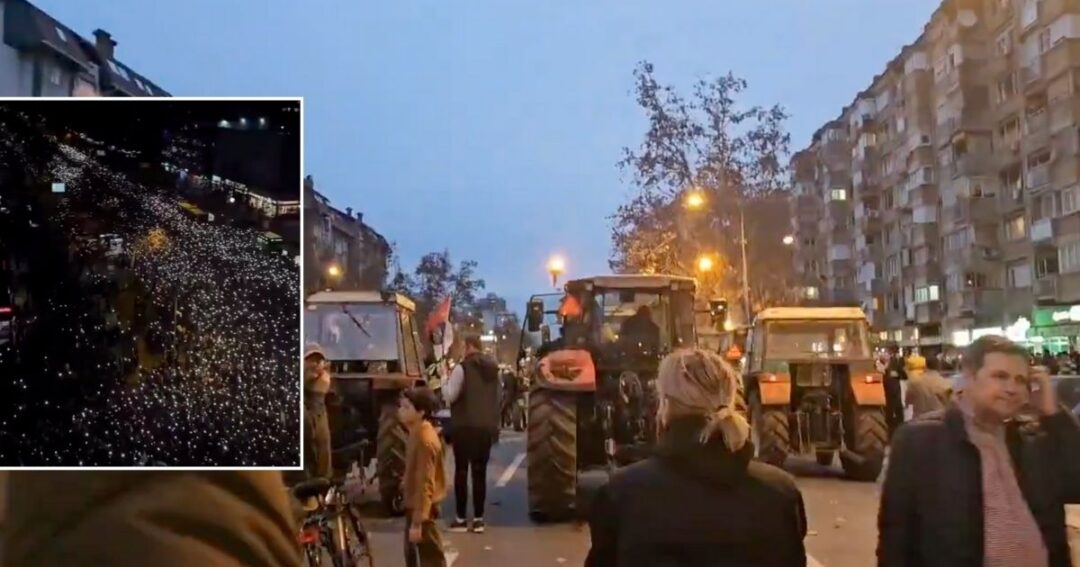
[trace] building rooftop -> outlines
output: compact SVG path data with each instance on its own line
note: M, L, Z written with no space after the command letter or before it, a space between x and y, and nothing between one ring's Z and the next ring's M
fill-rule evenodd
M36 49L44 47L70 61L87 71L98 70L100 82L105 89L111 89L129 96L171 96L168 92L109 55L105 57L97 47L98 43L84 38L26 0L8 0L5 4L3 27L4 42L18 49ZM102 45L108 45L110 53L115 43L106 31L96 30L95 35Z

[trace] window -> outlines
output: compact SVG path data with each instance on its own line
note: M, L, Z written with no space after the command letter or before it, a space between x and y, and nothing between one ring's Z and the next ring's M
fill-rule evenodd
M985 274L977 272L972 272L965 274L965 287L979 289L988 287L989 279Z
M1045 28L1039 32L1038 38L1039 52L1041 54L1047 52L1051 47L1051 32L1049 28Z
M814 286L809 286L804 289L806 299L817 299L819 296L819 289Z
M1031 286L1031 266L1025 261L1012 263L1007 266L1007 282L1009 288L1025 288Z
M1056 197L1053 193L1039 197L1037 200L1036 207L1033 213L1033 220L1051 219L1057 216Z
M940 300L940 292L939 287L937 284L916 288L914 294L914 302L917 304Z
M1000 103L1006 101L1017 93L1017 88L1016 73L1014 72L997 81L997 101Z
M930 301L938 301L940 298L940 288L937 284L928 286L929 298Z
M1003 56L1009 55L1012 50L1012 30L1010 29L997 36L996 45L996 51L998 55Z
M61 68L54 66L50 68L49 75L51 84L58 86L61 85L62 76L61 75Z
M1056 275L1059 271L1058 267L1059 265L1058 257L1056 256L1048 256L1037 258L1035 264L1036 278L1042 278L1049 275Z
M970 244L970 233L968 229L965 229L946 235L946 249L952 251L959 251L964 249Z
M1058 250L1058 262L1060 273L1068 273L1080 271L1080 241L1075 241L1061 245Z
M1026 235L1026 224L1024 216L1022 214L1007 220L1005 226L1005 235L1007 240L1013 241L1023 239Z
M1019 119L1014 116L1002 123L998 129L998 133L1003 143L1007 147L1019 140L1020 134L1020 130Z
M847 199L847 194L846 189L840 188L835 188L831 190L831 200L836 201L843 201Z
M1065 215L1073 213L1080 209L1080 186L1072 186L1061 191L1061 214Z

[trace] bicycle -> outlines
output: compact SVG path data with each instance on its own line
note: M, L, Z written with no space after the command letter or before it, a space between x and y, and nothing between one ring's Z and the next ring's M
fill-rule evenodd
M299 541L304 552L306 566L322 567L325 556L329 554L332 567L374 567L374 561L371 543L366 530L359 518L359 513L346 496L345 478L333 479L317 478L301 482L292 488L293 495L302 502L315 498L318 506L306 513L299 536ZM362 477L361 481L366 485L367 479Z

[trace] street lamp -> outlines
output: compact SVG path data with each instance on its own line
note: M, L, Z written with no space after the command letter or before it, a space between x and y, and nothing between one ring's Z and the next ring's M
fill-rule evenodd
M561 256L555 255L550 258L547 264L547 268L552 278L553 286L557 288L558 277L565 271L565 261Z
M714 266L714 261L711 256L705 255L701 255L698 259L696 263L698 271L703 273L707 273L713 270Z
M782 240L783 244L787 246L789 246L793 244L794 243L794 239L793 235L785 235Z
M693 190L686 196L685 203L688 208L692 210L699 210L704 206L705 202L704 194L697 190Z

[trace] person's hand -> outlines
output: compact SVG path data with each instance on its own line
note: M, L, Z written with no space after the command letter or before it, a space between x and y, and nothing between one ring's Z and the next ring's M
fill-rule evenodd
M1050 374L1048 370L1045 366L1033 366L1029 373L1029 379L1033 387L1031 403L1043 415L1051 415L1056 413L1061 410L1057 400L1056 393L1050 378ZM1037 386L1038 390L1036 392L1034 386Z
M409 530L408 535L408 539L410 543L415 544L420 543L422 536L422 531L421 524L416 523L412 523Z

